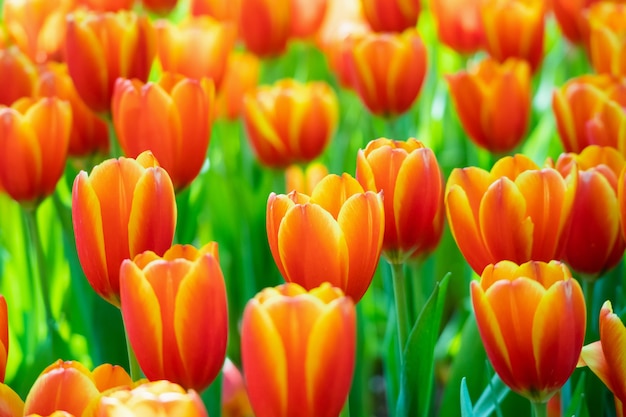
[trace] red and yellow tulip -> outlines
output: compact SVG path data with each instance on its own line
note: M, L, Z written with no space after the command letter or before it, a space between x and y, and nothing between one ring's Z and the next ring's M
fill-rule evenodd
M4 82L0 91L0 105L5 105L9 106L20 98L32 96L33 91L37 78L37 69L31 60L15 46L12 46L4 49L0 47L0 80L12 80L9 82Z
M229 120L235 120L240 117L243 112L243 99L246 94L257 86L260 74L260 60L253 54L245 52L236 51L232 51L228 59L227 68L216 97L216 113L218 118L225 118Z
M552 0L552 10L561 31L569 41L575 44L583 43L588 34L588 26L585 20L586 9L593 4L601 0Z
M226 358L225 362L222 369L222 376L223 374L221 400L222 402L221 415L225 417L254 417L243 377L240 371L230 359Z
M295 283L288 283L278 287L265 289L249 301L244 312L242 327L242 353L243 369L251 405L257 417L284 417L296 415L302 417L335 417L339 415L349 392L353 375L356 337L356 314L353 302L338 289L326 283L307 291Z
M291 28L292 0L241 0L239 18L238 22L239 26L239 34L247 50L255 54L260 57L268 57L280 55L285 51L291 32Z
M409 28L415 27L418 21L421 9L420 0L360 0L364 14L371 28L376 32L401 32Z
M306 39L313 36L321 26L324 20L328 6L329 0L291 0L291 20L290 37Z
M329 174L328 169L324 164L318 162L314 162L303 168L299 165L292 165L286 168L285 172L286 182L286 189L288 193L295 190L300 193L310 195L317 184Z
M241 0L191 0L190 9L191 14L194 16L208 15L220 21L230 21L234 23L237 23L239 17L241 6Z
M616 77L626 77L626 4L607 2L600 2L591 6L588 13L589 31L589 53L591 63L597 73L603 73L610 74Z
M473 53L484 47L484 31L480 15L480 5L483 0L430 0L431 8L437 24L437 32L439 41L451 48L455 51L461 53Z

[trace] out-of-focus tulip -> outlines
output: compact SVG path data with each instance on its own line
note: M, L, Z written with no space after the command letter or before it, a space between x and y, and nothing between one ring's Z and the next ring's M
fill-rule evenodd
M619 4L611 2L602 2L592 5L588 15L589 29L589 49L590 61L596 72L610 74L616 77L622 77L626 76L626 26L626 4Z
M232 51L229 57L225 73L216 98L216 112L217 116L231 120L237 119L243 113L243 96L257 86L260 74L260 61L255 54L239 51Z
M364 191L359 182L345 172L342 176L328 175L318 183L310 196L294 191L287 195L270 193L267 205L266 226L270 249L279 270L286 281L296 283L310 290L327 281L341 289L357 303L369 287L379 259L383 242L385 217L381 193Z
M106 363L95 368L92 372L92 376L97 389L101 392L103 392L116 387L130 387L133 383L132 379L123 367Z
M443 178L434 153L420 142L413 138L403 141L381 138L369 142L366 148L358 152L356 167L356 178L366 190L377 192L382 191L384 198L385 229L382 253L390 263L404 263L409 256L425 257L437 246L442 234L444 217L443 202Z
M130 390L126 389L116 390L104 394L92 402L82 416L87 417L159 417L166 416L189 417L209 417L201 399L194 390L186 391L180 386L174 383L162 380L142 384Z
M260 57L269 57L279 55L285 51L290 34L291 28L291 18L292 0L241 0L239 19L239 34L248 50Z
M25 417L81 417L79 416L75 416L71 413L62 410L58 410L56 411L55 411L50 414L45 414L43 415L35 413L25 415Z
M373 33L349 36L346 40L350 46L351 53L346 57L348 61L347 65L351 74L351 84L367 108L374 114L387 117L402 114L410 108L419 95L427 68L427 58L425 46L416 29L408 29L401 33Z
M580 366L587 366L607 387L613 393L618 416L624 416L624 401L626 401L626 362L623 355L626 350L626 329L619 316L613 312L611 301L606 300L602 307L599 318L600 340L583 347L580 357Z
M451 96L457 113L465 131L469 137L476 145L493 153L503 153L510 152L518 146L524 137L527 128L531 106L531 79L530 68L525 61L511 58L501 64L490 58L486 58L470 71L463 71L446 77L449 85Z
M10 37L21 50L28 55L31 60L38 63L42 63L51 60L61 60L62 48L65 37L65 16L71 9L73 5L73 0L5 0L3 7L3 14L4 22Z
M619 176L626 163L623 156L614 148L593 145L586 148L579 154L570 153L560 155L554 167L565 176L571 171L572 164L578 166L578 185L571 213L571 225L563 254L563 258L571 269L582 274L588 278L595 278L614 267L622 258L626 244L621 234L617 189Z
M290 32L291 36L298 38L307 38L312 36L320 27L324 19L328 6L328 0L291 0L291 25Z
M222 394L221 398L222 404L221 410L224 417L253 417L253 414L244 381L240 371L232 362L230 359L226 358L222 371L223 378L222 383Z
M163 74L158 82L145 84L138 80L118 79L114 92L112 107L113 120L120 144L126 155L134 157L147 150L151 150L161 166L167 171L176 191L181 190L191 183L199 173L205 160L210 139L214 101L214 87L212 81L205 79L197 80L171 74Z
M217 88L221 84L227 65L228 56L234 45L235 39L235 26L231 23L218 21L208 16L201 16L197 17L191 17L176 25L166 20L159 20L155 26L157 35L157 48L158 56L164 71L181 74L189 78L200 79L205 77L213 80Z
M53 193L65 167L72 123L71 106L57 98L42 98L37 100L25 98L14 103L12 107L0 107L0 180L6 193L18 202L34 207L43 199Z
M443 43L459 53L473 53L484 47L484 32L480 15L480 5L483 0L431 0L430 2L433 14L437 23L437 31L439 40Z
M328 175L328 170L326 166L319 162L313 162L304 169L298 165L290 165L285 171L286 185L286 189L288 193L295 190L299 193L310 195L317 184Z
M117 13L75 12L67 16L66 56L69 73L72 78L78 93L89 107L95 112L108 114L109 110L115 82L118 77L135 78L146 82L156 51L156 45L154 29L147 16L139 16L130 11L121 11Z
M9 347L8 328L8 313L6 301L4 297L0 293L0 385L4 382L5 377L8 354ZM2 408L0 406L0 411Z
M24 403L20 396L7 385L0 383L0 415L3 417L24 417Z
M178 0L140 0L145 8L150 11L162 15L166 15L170 13L178 4Z
M365 17L372 29L376 32L401 32L408 28L415 27L417 24L420 12L420 0L361 0L361 2Z
M242 328L242 354L243 368L251 404L256 417L284 417L288 416L315 417L334 417L338 416L346 400L353 376L355 348L355 308L351 299L327 283L307 291L297 284L289 283L277 287L265 289L249 301L244 312Z
M34 86L37 81L37 71L35 66L25 54L20 51L17 47L13 46L4 49L0 49L0 80L10 80L10 82L4 81L0 90L0 105L11 105L20 98L32 96Z
M109 150L109 137L106 123L95 114L84 102L78 94L68 73L66 65L55 63L49 63L47 67L41 71L34 93L36 97L57 97L70 103L72 114L72 127L69 142L68 155L78 157L98 153L105 155Z
M86 7L87 9L98 12L115 12L123 10L128 10L132 9L135 0L77 0L77 3Z
M168 174L158 164L151 152L144 152L135 159L123 158L107 160L93 168L89 176L84 170L79 173L74 182L72 194L72 217L79 259L85 275L96 293L115 306L119 306L119 274L121 263L149 249L161 255L172 245L176 221L176 207L174 189Z
M138 362L147 378L151 380L166 379L187 388L202 392L215 378L224 364L227 343L228 327L227 299L224 279L220 268L216 242L211 242L199 250L189 245L175 245L161 257L149 251L123 262L120 272L121 310L129 340L137 357Z
M594 144L601 146L610 146L626 152L626 114L623 109L626 105L626 82L615 79L607 75L583 75L569 80L560 88L555 90L553 97L552 106L555 117L560 139L566 152L580 153L585 147Z
M578 176L575 169L565 178L553 168L540 169L529 157L520 154L499 159L490 172L476 167L457 168L452 171L446 185L445 200L448 222L457 245L469 264L476 273L480 274L487 265L503 260L510 260L519 264L532 260L547 262L561 257L568 231L568 220L575 196Z
M622 237L626 238L626 166L619 174L618 180L617 195L619 207L620 219L622 233Z
M270 86L260 86L244 95L244 122L251 146L261 163L270 167L285 167L291 164L311 161L321 154L330 140L338 121L338 100L333 90L327 83L320 81L301 83L292 79L283 79Z
M562 33L566 36L569 41L575 44L582 43L585 39L587 33L585 19L585 9L600 0L552 0L552 10Z
M530 65L533 72L538 68L543 58L545 23L544 19L545 5L544 0L484 0L481 7L481 16L484 29L486 50L493 57L501 62L509 58L517 58L526 60Z
M504 383L514 391L536 402L545 402L566 383L576 366L583 345L586 325L586 311L584 295L579 284L571 275L565 264L555 261L548 263L533 261L518 265L510 261L501 261L494 265L487 266L481 276L480 283L474 280L471 284L471 297L479 331L488 356L493 367Z
M220 21L227 21L236 22L238 21L241 7L241 0L191 0L190 11L193 16L208 15Z

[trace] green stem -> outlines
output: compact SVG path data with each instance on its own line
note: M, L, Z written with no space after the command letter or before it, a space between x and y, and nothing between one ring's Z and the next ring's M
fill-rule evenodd
M407 340L409 331L408 312L408 308L406 300L406 281L403 268L403 264L399 263L391 263L392 278L396 311L400 352L401 364L403 361L403 355Z
M126 327L124 325L125 332L125 336L128 355L129 367L131 379L134 381L137 381L142 378L142 372L137 360L135 353L131 345Z
M597 315L594 310L594 305L595 281L588 279L582 278L581 282L585 300L587 316L587 331L585 335L585 343L589 343L592 341L597 340L599 332L598 329L598 322Z
M533 417L547 417L548 413L547 412L547 402L537 402L531 401L532 413Z
M123 155L123 151L118 140L111 114L107 114L104 118L107 125L109 140L110 151L109 152L111 158L118 158Z

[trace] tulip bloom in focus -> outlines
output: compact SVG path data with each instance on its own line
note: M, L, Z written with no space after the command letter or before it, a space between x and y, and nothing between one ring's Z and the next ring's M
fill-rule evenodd
M174 245L161 257L149 251L123 262L120 273L121 310L129 340L140 366L147 378L151 380L166 379L187 388L201 392L210 385L221 369L225 359L228 330L227 300L224 279L220 268L216 242L211 242L199 250L189 245Z
M436 157L432 151L413 138L403 141L381 138L370 142L365 149L358 152L356 168L356 178L366 190L377 192L382 190L384 198L385 230L383 245L383 253L390 263L404 263L409 256L424 257L435 249L441 237L443 226L443 180Z
M217 117L225 118L232 121L238 118L243 113L243 99L246 93L247 93L257 86L258 81L260 74L260 61L255 55L246 52L232 51L228 59L226 71L216 98L216 109Z
M286 48L291 30L291 18L292 0L241 0L239 18L239 34L247 50L263 58L282 54Z
M68 103L55 98L42 98L38 100L24 98L14 103L12 107L0 107L0 181L6 193L19 203L35 207L46 197L53 193L65 167L72 123L71 107Z
M356 314L353 302L338 289L326 283L308 292L297 284L289 283L277 287L265 289L249 301L244 312L242 328L242 355L243 369L253 410L257 417L335 417L339 415L348 395L353 377L356 335Z
M420 0L360 0L365 17L374 32L401 32L409 28L416 27L420 12Z
M617 189L619 175L626 164L623 156L615 148L592 145L586 148L579 154L562 154L557 161L555 168L565 176L570 172L572 164L578 166L578 185L571 213L571 224L564 250L563 257L571 269L591 279L598 277L615 266L622 258L626 244L621 234Z
M322 153L335 130L338 120L338 100L332 88L326 83L319 81L304 84L292 79L283 79L271 86L261 86L247 93L244 98L244 122L250 143L260 162L269 167L284 167L294 163L311 161Z
M116 13L76 12L67 16L66 55L67 65L77 91L88 106L97 113L109 113L115 81L118 77L133 78L145 81L148 77L156 51L154 30L147 16L137 16L134 12L121 11Z
M119 306L119 276L120 266L125 259L129 259L149 249L161 255L172 245L176 221L176 208L174 188L167 172L159 166L151 152L144 152L135 159L126 158L110 159L94 167L89 175L82 170L75 179L72 192L72 216L78 256L85 275L96 293L115 306Z
M427 66L426 48L416 29L408 29L400 34L392 33L372 33L361 35L354 35L346 39L350 46L347 57L348 67L351 72L351 84L371 113L386 117L399 115L407 111L412 105L419 95L426 72Z
M364 191L356 179L345 173L341 176L329 175L319 182L310 196L294 191L287 195L270 193L267 204L266 225L270 249L279 270L286 281L297 283L307 289L312 289L327 281L341 289L357 303L370 285L381 251L384 233L384 208L381 195L371 191Z
M602 146L611 146L626 153L626 114L623 109L626 105L626 82L617 80L607 75L583 75L569 80L560 88L555 90L552 103L560 139L566 152L580 153L585 147L594 144Z
M5 105L9 106L20 98L31 96L37 79L37 71L35 66L26 55L17 48L13 46L5 49L0 48L0 80L12 80L9 82L4 81L0 90L0 105Z
M210 139L214 101L214 84L208 79L196 80L165 73L158 82L145 84L138 80L117 79L112 105L113 120L120 144L126 155L134 157L150 149L160 164L168 173L173 183L175 190L179 191L191 183L198 175L204 163Z
M614 395L617 416L624 416L624 401L626 401L626 362L623 355L626 350L626 329L619 316L614 313L610 301L606 301L601 308L599 320L600 340L583 347L580 357L580 366L587 366L607 387Z
M431 7L437 23L437 31L439 40L457 52L470 54L475 52L482 48L484 44L484 32L480 14L480 5L482 0L430 0Z
M510 59L501 64L492 59L486 58L470 71L463 71L446 77L449 85L452 99L456 110L465 131L476 145L493 153L503 153L510 152L518 146L524 137L527 128L531 106L531 79L530 68L524 60Z
M567 235L569 218L576 193L578 175L575 166L565 178L553 168L541 169L525 155L501 158L489 172L476 167L457 168L452 171L446 184L445 199L448 222L455 241L467 261L475 272L480 274L487 265L506 259L520 264L532 260L547 262L561 257Z
M597 73L605 73L610 74L616 77L626 77L626 5L609 2L601 2L594 5L590 8L588 20L590 33L589 36L589 44L590 60L593 67Z
M532 261L519 265L509 261L501 261L494 265L487 266L483 272L480 281L471 282L471 298L479 331L491 364L504 383L514 391L535 402L545 402L566 383L576 366L584 341L586 321L586 308L582 289L564 264L553 260L549 263Z
M319 162L315 162L310 164L303 170L301 166L297 165L292 165L285 169L286 187L287 192L296 191L305 194L310 195L317 184L328 175L328 170L326 166Z

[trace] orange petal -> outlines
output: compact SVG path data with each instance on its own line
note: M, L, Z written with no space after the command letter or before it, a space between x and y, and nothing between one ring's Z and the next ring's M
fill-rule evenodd
M113 365L106 363L97 367L91 372L97 388L101 393L112 388L121 387L130 387L133 383L131 378L124 368L118 365Z
M0 416L5 417L20 417L24 416L24 403L17 393L16 393L7 385L0 383Z
M615 395L620 398L626 398L626 328L620 319L616 314L612 313L610 305L605 303L601 311L600 318L600 337L602 345L602 349L610 370L610 375L612 388Z
M333 174L328 175L319 182L313 191L310 202L320 205L336 219L345 201L351 196L358 193L363 193L364 191L359 182L348 174L345 173L340 176Z

